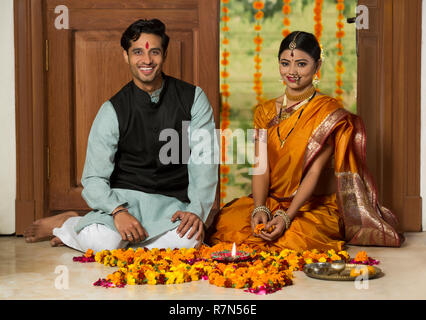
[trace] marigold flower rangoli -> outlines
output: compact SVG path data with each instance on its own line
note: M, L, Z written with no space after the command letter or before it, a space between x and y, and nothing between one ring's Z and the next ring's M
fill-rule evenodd
M79 262L90 262L94 261L110 267L117 267L116 271L110 274L104 279L97 280L93 285L107 288L118 287L124 287L128 285L143 285L176 284L193 281L206 280L211 284L221 287L243 289L247 292L259 294L268 294L279 290L286 286L293 284L293 271L303 270L303 266L307 263L320 262L330 262L338 260L350 261L350 255L345 251L336 252L332 249L325 252L315 250L303 251L299 252L287 249L280 251L260 251L245 245L239 245L238 250L249 253L251 259L246 261L223 263L212 258L214 252L232 249L232 244L224 243L209 247L204 245L198 249L155 249L149 250L145 248L130 249L105 250L95 253L89 249L83 257L85 259L72 259Z

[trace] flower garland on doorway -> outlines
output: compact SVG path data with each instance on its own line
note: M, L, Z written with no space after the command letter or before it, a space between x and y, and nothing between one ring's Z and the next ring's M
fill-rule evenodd
M323 28L322 21L322 10L323 0L315 0L315 5L313 10L314 14L314 19L315 23L314 28L314 33L316 37L319 44L321 44L321 40ZM318 81L321 77L321 71L319 70L316 75Z
M290 7L291 0L283 0L283 4L282 11L284 16L283 21L284 29L282 30L282 34L284 38L292 32L289 30L290 22L289 14L291 13L291 5Z
M339 13L338 20L336 24L337 28L336 37L338 41L336 46L338 50L337 53L338 58L335 69L336 75L336 87L335 92L336 96L335 97L341 104L343 100L342 96L343 92L342 85L343 87L342 75L345 71L342 58L343 54L343 47L342 40L345 35L344 29L344 21L343 23L344 18L343 11L345 7L344 4L344 0L337 0L336 10L337 9Z
M263 38L261 37L260 33L262 29L261 21L263 20L264 14L262 10L264 7L264 1L253 1L253 7L256 11L254 18L255 18L256 22L254 29L256 31L256 35L253 40L255 45L256 45L255 50L256 53L254 59L255 64L254 83L253 89L256 94L256 99L258 103L263 103L263 88L261 68L261 64L262 60L260 57L260 53L262 49Z
M228 22L230 21L228 4L230 0L221 0L222 4L221 10L223 15L222 20L223 24L222 31L224 35L222 42L223 47L221 64L222 68L221 76L222 80L221 87L222 104L221 117L221 131L228 129L230 122L229 118L230 114L230 105L229 101L230 93L230 87L227 80L229 77L229 71L228 71L230 52L228 48L229 42L228 34L229 30ZM228 150L229 141L222 134L220 143L221 147L220 186L220 208L224 205L224 200L227 194L226 195L227 184L229 180L228 176L231 168L226 164L226 157Z

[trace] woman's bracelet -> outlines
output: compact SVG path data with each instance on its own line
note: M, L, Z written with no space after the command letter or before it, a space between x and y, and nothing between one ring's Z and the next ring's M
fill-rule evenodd
M279 209L274 214L274 218L278 216L284 219L285 224L286 226L286 230L289 229L291 222L291 220L288 214L283 210Z
M256 213L257 213L261 211L266 213L268 217L269 221L271 218L271 213L270 209L265 206L261 205L263 206L259 206L255 207L253 211L252 212L252 216L251 214L252 220Z
M120 209L115 212L114 212L111 214L113 218L119 213L125 211L127 212L129 210L127 208L123 208L121 209Z

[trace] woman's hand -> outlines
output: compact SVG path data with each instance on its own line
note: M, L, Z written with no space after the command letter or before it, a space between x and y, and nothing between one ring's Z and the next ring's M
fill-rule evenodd
M285 223L284 219L278 216L277 216L272 219L272 220L265 224L265 228L264 229L258 236L267 241L273 241L280 237L284 232L285 230ZM273 227L273 232L269 233L264 230L269 230Z
M139 221L127 211L123 211L116 214L113 219L117 230L120 234L122 238L122 240L127 241L134 243L140 242L144 240L149 236L147 232L143 227Z
M262 211L258 211L252 218L251 221L251 225L253 233L254 236L259 237L259 235L255 233L255 229L257 225L263 223L265 226L268 222L268 216L266 212Z

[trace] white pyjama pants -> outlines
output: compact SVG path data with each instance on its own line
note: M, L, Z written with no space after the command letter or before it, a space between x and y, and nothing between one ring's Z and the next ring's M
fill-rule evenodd
M95 253L103 250L110 250L129 247L137 248L138 247L147 247L148 249L159 248L194 248L198 243L194 235L191 240L186 237L188 233L182 238L176 233L177 228L166 232L154 238L140 244L130 244L129 241L123 241L119 233L102 224L93 224L86 227L78 233L74 232L74 228L82 217L71 217L59 228L53 228L53 235L58 237L67 246L82 252L86 252L88 249L92 249Z

